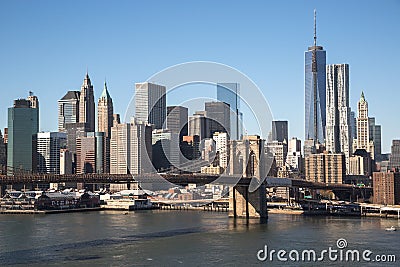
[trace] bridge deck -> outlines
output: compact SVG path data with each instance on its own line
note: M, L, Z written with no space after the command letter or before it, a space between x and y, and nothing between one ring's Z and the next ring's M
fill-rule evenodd
M130 183L138 181L143 185L147 184L156 183L169 182L176 185L184 186L189 184L206 185L204 184L235 185L249 186L251 178L238 178L227 176L222 177L213 175L193 174L153 174L137 176L134 176L130 174L82 174L66 175L44 174L37 174L33 175L26 174L22 175L16 175L10 176L0 175L0 185L21 184L36 184L73 182L94 184L93 183ZM355 186L347 184L327 184L303 180L299 179L285 178L267 177L264 184L268 187L298 187L316 189L325 189L329 190L333 189L340 190L348 190L352 188L359 188ZM368 189L372 189L369 187L362 187Z

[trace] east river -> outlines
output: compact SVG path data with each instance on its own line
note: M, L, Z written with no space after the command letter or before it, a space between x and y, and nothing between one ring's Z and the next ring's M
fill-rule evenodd
M393 226L400 228L400 221L391 219L367 218L348 218L271 214L267 224L261 224L228 218L227 213L221 213L198 211L153 211L120 212L108 211L43 215L0 215L0 266L57 266L61 265L70 266L283 266L348 266L389 266L396 266L400 260L400 231L389 232L384 229ZM366 250L372 251L367 257L372 261L348 262L340 261L337 239L345 239L347 246L341 250L357 250L361 253ZM292 251L289 259L289 252L294 250L299 251L299 261L304 250L315 250L318 258L322 250L330 248L338 250L336 260L330 260L326 253L323 262L296 261L296 254ZM280 255L288 261L279 261L275 252L272 259L259 260L257 256L264 258L266 245L268 256L271 250L283 250L287 253ZM375 260L376 255L395 255L397 263L382 263Z

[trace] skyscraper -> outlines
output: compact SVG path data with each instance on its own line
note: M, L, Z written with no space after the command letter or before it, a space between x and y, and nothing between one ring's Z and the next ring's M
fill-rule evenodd
M216 132L224 132L228 133L230 139L231 130L230 125L230 109L229 104L222 102L206 102L205 105L206 116L209 124L209 132L207 135L208 138L212 138L213 134Z
M76 174L96 173L96 141L95 137L94 132L90 132L85 134L85 136L78 137L76 140L76 152L77 156L76 167Z
M37 134L37 151L38 173L45 173L60 174L60 149L65 148L66 144L66 133L54 132L41 132Z
M129 123L118 124L112 127L110 151L110 174L140 174L152 172L152 165L151 161L152 157L152 149L151 145L152 138L151 125L145 123L139 122L132 118L131 122Z
M302 171L303 167L301 148L301 140L296 138L297 137L294 137L288 141L288 152L286 160L286 164L293 170Z
M221 133L217 132L213 134L213 139L215 142L215 147L216 151L218 154L218 158L219 166L225 169L228 167L228 163L229 159L228 155L229 151L228 142L228 134L226 133Z
M58 131L61 132L66 132L66 128L65 124L68 123L75 123L79 122L79 106L80 92L78 91L69 91L59 100L58 101Z
M323 143L325 138L326 114L326 54L322 46L317 46L316 41L317 40L316 33L316 13L314 10L314 45L308 48L308 51L305 52L305 140L309 139L313 139L317 142Z
M142 83L136 83L135 86L136 90L135 99L135 115L137 120L140 121L149 123L153 125L155 129L162 129L166 126L164 125L166 118L166 87L161 85L156 84L147 82Z
M355 113L356 112L352 111L350 113L350 117L351 133L351 139L354 140L357 138L357 131L356 124L357 126Z
M36 97L36 100L32 102L30 100L22 99L14 100L14 106L8 109L8 139L7 156L8 174L12 174L14 172L29 172L37 170L36 155L36 136L39 130L39 119L38 102ZM32 107L34 104L35 108Z
M382 160L381 159L381 125L376 124L376 122L375 117L369 117L368 121L369 125L369 135L370 141L374 142L373 143L374 149L374 159L378 161Z
M360 100L358 101L358 105L357 126L357 149L364 149L369 152L370 152L369 145L369 139L370 141L369 133L369 129L368 108L368 103L365 99L363 91Z
M7 145L4 141L4 139L1 130L0 131L0 174L4 174L6 169L7 163Z
M81 137L85 137L87 132L89 132L88 125L88 123L82 123L76 122L78 123L65 123L65 130L67 134L67 148L70 153L71 153L72 157L72 172L76 174L77 168L76 170L77 164L77 139Z
M97 108L98 116L98 132L104 132L106 137L110 139L111 132L111 128L113 124L113 103L112 98L111 98L107 89L107 85L105 81L103 91L98 101L98 110Z
M95 165L96 169L96 173L109 173L110 171L110 141L105 132L95 132L94 135L95 135L96 149L96 163ZM111 133L110 131L110 135L111 137Z
M189 117L188 126L189 124L189 136L198 136L201 140L210 137L209 134L209 120L206 120L206 115L207 115L205 111L198 111L193 114L193 115Z
M84 78L83 84L81 87L80 99L79 104L79 122L82 123L87 123L88 125L88 131L90 132L94 132L95 130L95 114L94 93L93 86L92 86L88 73L86 73L85 80Z
M284 140L288 141L288 121L272 121L272 141L274 141L283 142Z
M346 158L346 170L349 170L349 158L351 155L352 146L351 131L351 111L349 105L349 64L333 64L326 66L327 83L326 86L326 116L327 120L326 127L326 150L333 153L344 153Z
M390 159L389 162L389 168L392 169L397 169L399 172L400 168L400 140L393 140L392 142Z
M73 165L72 160L73 155L72 154L68 149L60 149L60 170L59 174L71 174L73 173L72 166Z
M267 151L272 154L275 160L277 169L282 167L285 166L288 151L287 140L284 140L284 142L281 142L274 140L272 142L268 142L266 145Z
M155 169L158 170L168 169L169 168L174 167L178 168L180 164L179 138L179 134L168 129L157 129L152 131L152 162Z
M188 135L188 108L181 106L168 106L167 109L167 128L173 133L179 134L179 141L182 142L182 137Z
M242 114L240 111L240 83L217 83L217 100L225 103L229 104L230 108L230 119L231 139L236 140L240 139L243 134L242 131Z

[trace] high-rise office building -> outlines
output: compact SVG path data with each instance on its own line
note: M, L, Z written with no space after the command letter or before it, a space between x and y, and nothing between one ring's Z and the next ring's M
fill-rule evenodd
M209 138L209 120L206 119L207 113L204 111L198 111L193 114L193 115L189 117L189 123L188 121L189 129L189 136L197 136L202 140L206 138Z
M110 96L108 91L106 82L105 81L103 91L98 101L98 106L97 110L98 114L98 132L104 132L106 137L110 139L111 132L111 128L113 124L113 102L111 97Z
M96 173L96 142L95 137L93 132L89 132L84 134L86 135L76 138L76 151L77 156L76 167L76 174Z
M139 122L132 118L131 122L129 123L118 124L112 127L112 130L110 146L110 174L142 174L151 172L153 169L151 161L152 157L152 128L150 124Z
M301 172L303 169L302 159L301 146L301 140L296 138L297 137L294 137L288 141L288 149L286 161L286 165L288 165L291 170L296 170Z
M371 173L372 168L372 164L371 154L364 149L357 149L354 153L349 159L349 169L348 174L351 175L358 175L371 176L372 172Z
M400 171L400 140L393 140L392 142L390 158L389 159L389 168L391 169L395 169L398 171Z
M236 140L241 139L243 132L242 134L243 129L242 124L242 114L240 111L240 83L217 83L217 100L225 103L229 104L230 110L230 119L231 139Z
M208 121L209 127L209 132L207 135L208 138L212 138L213 134L216 132L224 132L228 133L230 139L231 130L230 125L230 109L229 104L222 102L206 102L205 105L206 116Z
M41 132L37 134L37 151L38 173L45 173L60 174L60 149L66 147L66 139L67 141L66 133L54 132Z
M147 82L142 83L136 83L135 86L136 90L135 99L135 115L137 120L140 121L149 123L153 125L155 129L161 129L166 128L164 124L166 119L166 87L161 85L156 84Z
M179 133L172 131L169 129L157 129L152 131L152 162L154 167L157 171L168 169L172 167L179 167L180 162L179 139Z
M70 153L71 153L72 157L72 172L76 174L77 168L76 170L77 164L77 139L81 137L85 137L87 133L88 131L89 133L89 125L86 123L82 123L76 122L78 123L66 123L65 126L65 130L67 134L67 148Z
M118 124L120 124L120 114L113 114L113 121L112 126L114 126Z
M77 122L79 123L66 123L65 126L66 131L67 135L67 147L70 152L74 154L76 154L76 142L77 138L86 136L86 133L89 132L89 125L86 123L81 123Z
M349 171L349 158L352 153L351 122L349 100L349 64L333 64L326 66L326 73L327 77L326 82L326 151L334 153L344 153L346 158L346 170Z
M72 160L73 156L71 152L67 149L61 149L60 152L60 174L64 175L65 174L71 174L73 173L72 164Z
M68 123L75 123L79 122L79 106L80 92L78 91L69 91L59 100L58 101L58 131L61 132L66 132L66 128L65 124Z
M76 142L77 158L77 162L76 166L77 173L109 173L109 145L107 141L106 143L107 138L104 132L87 132L82 136L77 138Z
M182 162L186 163L187 160L191 160L200 158L201 154L200 149L200 138L197 134L193 136L185 136L183 137L183 141L181 145L182 158Z
M288 141L288 121L272 121L272 141L274 141L283 142L284 140Z
M4 143L7 144L8 142L8 128L4 128L4 134L3 139L4 137Z
M360 100L358 101L358 105L357 126L357 149L364 149L369 152L370 152L369 146L370 140L369 133L369 129L368 108L368 103L365 99L363 91Z
M94 92L93 87L90 80L88 73L87 72L81 88L79 106L79 122L82 123L87 123L88 125L89 132L94 132L95 130L95 113Z
M317 46L316 39L317 41L316 32L316 16L314 10L314 45L308 48L308 51L305 52L305 140L310 139L314 139L318 143L324 143L325 136L326 116L326 52L322 46Z
M182 137L188 135L188 108L181 106L168 106L167 109L167 128L173 133L179 134L179 141L182 142Z
M304 157L308 157L309 155L317 153L316 145L314 139L308 139L304 141L304 147L303 149L304 153Z
M4 141L4 139L1 130L0 131L0 174L5 174L7 163L7 145Z
M275 160L277 169L278 168L281 168L285 166L285 163L287 158L288 148L287 144L287 140L284 140L284 142L281 142L274 140L272 142L268 142L266 146L267 147L267 151L272 154Z
M351 134L351 140L356 140L357 136L357 129L356 125L357 125L355 113L356 112L352 111L350 113L350 118Z
M36 156L36 136L39 130L39 116L38 103L37 98L34 102L24 99L19 99L14 101L14 106L8 109L8 134L7 157L7 166L8 164L7 172L10 174L21 172L29 172L36 171L37 167Z
M370 141L374 142L373 143L374 149L374 159L380 161L381 157L381 125L376 124L376 121L374 117L369 117L368 121L369 125L369 135Z
M228 167L229 156L228 155L229 151L228 144L229 139L228 138L228 134L226 133L215 132L213 136L213 140L215 141L215 149L218 156L218 158L219 166L225 169Z
M109 173L110 171L110 141L105 132L95 132L94 135L95 135L96 151L95 172L98 173ZM111 131L110 134L111 136Z

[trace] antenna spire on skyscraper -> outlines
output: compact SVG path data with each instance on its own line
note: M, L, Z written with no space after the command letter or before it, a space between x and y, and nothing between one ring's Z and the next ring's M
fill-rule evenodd
M316 9L314 9L314 46L316 46L317 37L316 34Z

